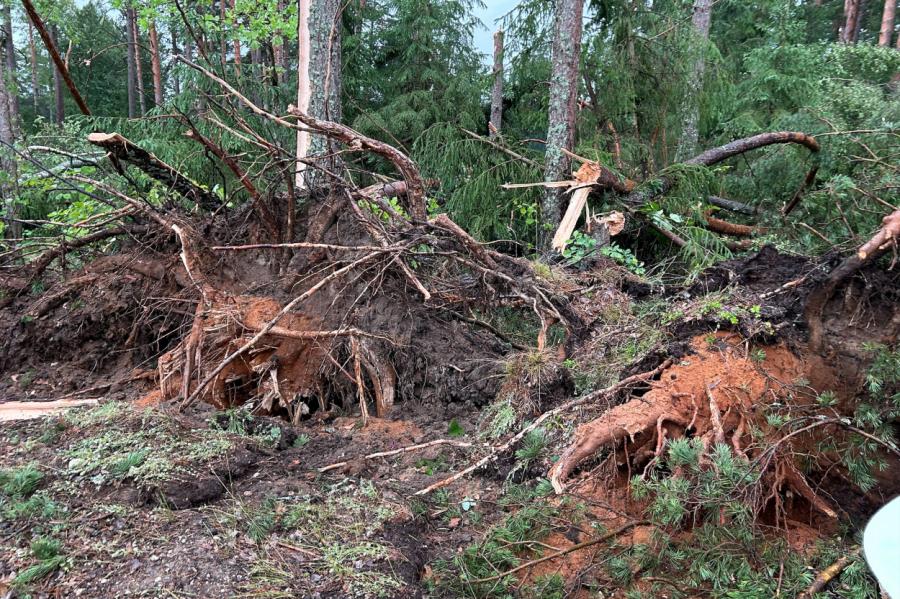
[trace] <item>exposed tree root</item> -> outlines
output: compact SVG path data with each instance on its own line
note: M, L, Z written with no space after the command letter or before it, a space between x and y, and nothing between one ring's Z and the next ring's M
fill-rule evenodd
M757 363L744 353L743 346L730 346L728 337L721 337L715 346L709 346L705 339L697 339L694 347L697 353L663 371L659 382L646 394L613 408L594 420L578 427L574 444L565 449L550 471L550 480L558 494L564 491L568 477L580 464L603 448L621 445L633 469L652 457L659 458L666 442L685 436L700 439L707 453L715 445L726 445L744 459L753 459L758 451L758 442L747 433L750 425L773 436L777 434L755 408L783 395L795 381L805 376L805 365L784 347L767 348L765 360ZM794 465L789 442L780 447L773 477L767 478L775 494L789 488L808 501L813 508L832 518L837 516L835 510L816 494ZM708 458L701 458L701 463L709 463Z

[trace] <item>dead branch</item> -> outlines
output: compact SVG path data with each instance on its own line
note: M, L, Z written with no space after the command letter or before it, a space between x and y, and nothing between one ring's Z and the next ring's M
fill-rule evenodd
M188 66L200 72L219 85L255 113L280 125L294 129L312 131L338 140L357 150L362 149L378 154L390 161L403 177L407 184L407 199L411 216L418 221L425 221L427 217L425 201L425 186L417 166L408 156L399 150L383 142L367 137L345 125L317 119L305 113L291 104L288 108L288 113L299 120L305 127L299 126L260 108L224 80L205 68L179 55L176 58Z
M22 0L22 4L35 28L38 32L56 67L80 111L87 116L91 116L91 112L72 79L69 72L66 61L63 60L56 47L40 16L30 0Z
M538 559L532 560L506 571L496 575L484 578L473 580L474 583L483 583L501 579L520 571L534 566L540 564L600 543L605 542L618 536L636 526L648 526L652 524L649 520L629 522L610 532L599 537L582 542L562 550L551 553Z
M710 204L719 208L733 212L749 215L754 215L758 212L757 208L741 202L717 196L709 196L707 200Z
M572 400L544 413L505 442L494 448L486 455L468 467L442 480L416 492L414 496L421 496L446 486L481 468L509 449L531 431L535 429L548 419L556 415L578 406L612 396L620 391L637 383L646 381L653 378L672 363L670 359L665 361L653 370L628 377L611 386Z
M450 233L459 240L462 245L477 259L489 268L495 268L498 266L482 246L470 235L458 225L446 214L443 213L436 216L429 221L430 225Z
M177 192L184 197L200 205L203 209L212 211L220 207L221 202L215 195L196 184L172 167L158 159L155 155L137 146L117 133L99 133L91 133L88 137L89 142L106 150L114 166L119 173L124 173L121 162L132 164L151 177Z
M405 447L399 449L372 453L366 455L361 458L363 460L369 460L384 457L389 457L441 445L450 445L454 447L465 448L470 448L474 444L467 442L457 441L449 439L436 439L428 442ZM318 469L318 473L323 473L333 470L342 468L348 465L350 461L341 461Z
M849 553L840 557L839 559L820 572L809 587L798 595L798 599L810 599L825 588L830 582L842 573L844 569L852 563L856 559L861 549L858 547Z
M734 223L708 215L705 217L708 229L718 233L734 236L741 237L750 236L759 231L758 227Z
M240 182L252 199L252 207L259 217L270 236L275 239L279 238L279 233L275 218L269 210L267 205L263 202L260 194L246 173L232 156L228 155L220 146L202 134L189 122L191 129L185 132L185 136L198 142L224 163Z
M68 251L76 249L127 233L137 234L146 233L149 228L139 225L122 225L97 231L83 236L68 240L63 240L58 246L44 252L29 264L30 270L29 283L37 279L50 265L55 259L64 256Z
M782 131L765 133L737 140L716 148L710 149L688 160L684 164L690 165L711 166L733 157L755 149L775 144L783 144L792 143L804 146L814 153L818 152L820 148L814 137L801 132ZM648 190L637 190L630 193L624 200L628 205L641 205L653 199L670 191L676 182L675 178L663 176L653 188Z
M788 216L800 202L806 190L814 185L818 169L818 165L814 165L808 172L801 185L797 190L792 198L784 208L782 211L782 216Z

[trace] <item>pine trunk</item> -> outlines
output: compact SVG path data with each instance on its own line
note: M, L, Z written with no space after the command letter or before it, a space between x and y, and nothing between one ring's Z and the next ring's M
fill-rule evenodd
M857 25L859 21L859 17L861 5L861 0L845 0L844 5L844 23L839 36L839 42L847 44L851 44L856 42L856 36L858 29Z
M151 67L154 91L154 102L156 106L161 106L164 102L164 94L160 53L159 38L157 30L155 25L155 21L151 19L149 25L149 37L151 57Z
M549 95L548 127L545 164L545 181L556 181L570 178L570 159L563 153L563 149L572 150L574 146L577 109L578 76L582 28L583 0L558 0L556 4L555 29L552 52L552 67ZM542 199L541 218L544 226L540 232L541 247L548 248L554 231L560 223L562 190L556 188L547 190Z
M19 129L20 123L20 109L19 88L16 77L17 70L14 38L13 33L10 3L4 3L3 12L3 25L5 37L5 52L7 85L6 90L9 95L11 118L11 123L15 131Z
M15 221L17 214L15 202L15 183L17 179L17 173L15 157L9 148L15 142L15 125L12 113L12 95L7 85L8 73L3 62L0 62L0 143L0 169L6 176L0 178L0 198L4 205L4 215L6 219L5 236L10 239L21 237L21 224Z
M897 0L884 0L883 15L881 24L878 45L884 47L890 47L894 26L897 3Z
M241 75L242 55L241 44L236 32L233 41L234 60L236 69L236 73L239 77ZM230 5L232 12L234 12L235 6L235 0L231 0ZM232 25L237 25L233 17Z
M53 87L55 103L55 112L54 116L56 124L61 126L65 117L65 113L62 76L58 66L53 66ZM55 48L58 47L59 38L58 29L55 25L52 25L49 31L51 40Z
M504 69L503 65L504 43L504 33L501 29L494 33L494 49L493 82L491 101L490 123L489 132L490 137L494 137L500 133L502 123L503 101L503 85Z
M134 22L132 16L132 9L126 7L125 11L126 33L127 94L128 98L128 118L134 118L137 116L136 79L135 58L135 49Z
M341 37L339 15L342 0L312 0L309 25L310 33L310 64L309 68L311 85L310 94L309 114L317 119L340 122L342 118L341 90L342 86L341 59ZM310 153L314 155L325 154L326 158L317 162L318 165L333 172L339 166L338 159L335 155L339 148L338 144L321 135L314 135L310 143ZM322 172L312 168L307 174L307 183L309 187L314 187L325 181Z
M138 102L141 115L146 114L146 95L144 85L142 61L141 56L140 35L138 21L136 11L132 8L131 15L133 21L132 30L134 39L133 42L134 55Z
M699 101L705 73L705 66L704 49L709 37L712 4L712 0L695 0L693 5L692 26L695 42L694 47L695 57L688 81L688 91L683 108L683 118L681 136L676 161L688 159L696 154L699 135Z

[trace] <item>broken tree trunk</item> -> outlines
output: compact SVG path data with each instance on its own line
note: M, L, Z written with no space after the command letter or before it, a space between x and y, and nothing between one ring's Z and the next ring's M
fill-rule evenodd
M737 140L716 148L710 149L683 163L689 165L712 166L730 158L752 150L771 145L792 143L804 146L812 152L817 153L820 148L815 138L802 132L781 131L765 133ZM670 191L677 181L670 177L661 177L651 190L638 190L631 193L624 199L625 203L634 206L643 204Z
M23 5L31 21L38 32L55 65L58 72L60 74L79 108L84 115L90 116L91 112L88 107L71 78L65 63L58 53L56 46L42 20L30 0L22 0Z
M504 43L504 31L501 29L494 33L494 49L493 80L489 127L489 137L492 138L500 134L502 124L503 102L503 84L504 70L503 65Z
M93 144L106 150L117 172L124 173L121 162L131 164L178 193L187 199L196 203L205 210L215 210L221 205L221 201L213 194L194 183L172 167L160 160L153 154L135 145L118 133L97 133L88 135L88 141Z

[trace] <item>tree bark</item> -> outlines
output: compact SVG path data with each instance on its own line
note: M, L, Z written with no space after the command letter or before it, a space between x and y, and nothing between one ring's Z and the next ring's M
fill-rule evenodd
M69 74L67 66L60 56L57 50L56 40L58 37L55 25L51 27L49 32L30 0L21 0L31 22L37 30L55 66L54 73L54 84L57 108L57 122L61 125L64 114L61 79L65 82L76 104L84 115L90 116L91 112L74 83Z
M897 3L897 0L885 0L884 3L882 20L880 30L878 45L884 47L890 47L894 26Z
M311 47L310 32L310 18L311 0L298 0L298 60L297 73L298 77L297 92L297 110L308 114L310 103L311 90L310 81L310 51ZM306 166L303 162L309 153L310 137L308 132L298 130L296 140L295 189L300 190L306 188L305 172Z
M29 48L31 67L32 99L35 118L39 115L39 86L37 60L37 55L36 44L34 38L34 27L30 20L28 21L29 35Z
M21 237L21 224L15 221L17 214L15 202L15 185L17 178L17 173L15 157L9 147L15 142L15 127L12 114L10 92L7 86L8 78L4 63L0 61L0 143L0 169L5 173L5 177L0 178L0 199L4 204L4 214L7 220L5 230L7 238L16 238Z
M312 0L309 25L310 31L310 101L308 114L316 119L338 123L342 120L341 88L342 90L340 12L342 0ZM325 158L317 161L316 164L333 172L339 165L339 159L336 155L340 148L338 142L322 135L313 135L310 141L310 154L326 154ZM325 179L321 171L314 168L307 172L307 186L311 188L322 184Z
M498 135L501 130L503 106L503 87L504 67L503 63L504 45L504 33L502 29L494 33L494 49L493 82L491 101L489 136L494 137Z
M174 57L180 54L177 44L176 32L174 28L170 27L171 46ZM173 86L175 96L179 96L181 91L180 78L174 71L171 75Z
M845 0L844 5L844 23L839 36L839 42L847 44L856 43L856 37L858 30L858 25L862 0Z
M696 154L699 136L699 99L705 73L705 61L704 50L709 38L712 4L712 0L694 0L692 19L695 58L688 80L688 91L683 107L682 131L676 161L680 161Z
M133 44L136 76L138 103L141 115L146 114L146 96L144 84L142 60L138 19L136 10L131 9L131 17L133 21L132 31L134 46Z
M59 61L53 70L53 83L55 106L55 121L57 125L62 125L65 117L65 112L64 99L62 89L62 73L65 66L60 66L62 60L57 54ZM55 50L59 41L58 29L55 25L51 25L50 32L50 40Z
M164 102L164 90L163 86L159 39L158 33L155 25L155 21L151 19L149 25L149 37L151 57L151 67L154 91L154 102L156 106L161 106Z
M135 51L134 22L132 18L132 9L126 7L125 11L126 33L126 44L127 58L126 57L127 70L128 117L134 119L137 115L136 72L135 65Z
M237 32L233 39L234 60L236 69L236 73L239 77L241 75L242 55L241 44ZM230 0L230 7L233 13L235 8L235 0ZM236 21L233 16L232 21L232 25L237 25Z
M556 0L555 31L552 52L552 66L549 95L548 125L544 180L550 182L569 178L570 162L563 149L572 150L574 146L577 110L578 72L581 45L583 0ZM560 223L562 190L553 187L544 193L541 206L541 218L543 226L539 232L541 248L548 248L552 235Z
M15 43L14 43L10 3L6 1L3 6L3 24L5 43L6 76L7 80L6 91L9 96L11 117L11 123L15 131L20 128L20 109L19 88L16 77L17 70L16 65Z

